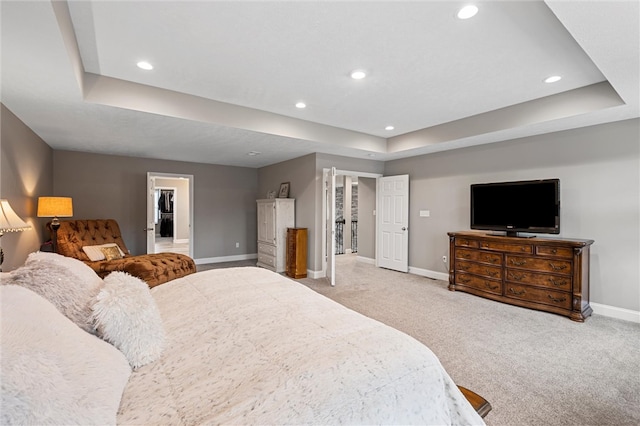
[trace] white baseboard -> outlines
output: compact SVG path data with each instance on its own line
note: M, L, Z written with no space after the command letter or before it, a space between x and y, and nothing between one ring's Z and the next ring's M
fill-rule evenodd
M430 278L444 281L449 282L449 274L441 272L433 271L425 269L413 267L409 267L409 273L426 277Z
M204 264L217 263L245 260L257 259L257 253L253 253L251 254L247 254L227 256L194 259L196 265Z
M307 269L307 277L313 279L317 279L326 277L324 271L315 271Z
M187 239L175 239L174 238L173 243L179 244L180 243L188 243L189 241L188 237Z
M356 259L357 261L373 265L375 265L375 259L361 256L357 256Z
M591 306L595 314L601 315L622 320L629 321L636 323L640 323L640 311L635 311L623 308L616 307L602 304L590 302L590 306Z

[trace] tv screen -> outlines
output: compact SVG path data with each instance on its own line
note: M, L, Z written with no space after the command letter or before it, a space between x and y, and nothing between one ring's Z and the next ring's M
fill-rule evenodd
M560 230L560 206L559 179L547 179L543 180L474 184L471 185L471 229L505 231L509 235L517 235L518 232L559 234Z

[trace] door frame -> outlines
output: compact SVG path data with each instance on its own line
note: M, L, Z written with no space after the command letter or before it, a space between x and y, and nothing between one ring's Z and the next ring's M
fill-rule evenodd
M183 174L159 172L147 172L147 214L145 220L145 229L147 233L147 248L149 243L149 217L153 212L149 213L150 205L154 204L153 202L149 202L149 196L153 200L155 196L155 178L168 179L184 179L188 180L189 196L189 210L188 214L189 228L189 256L193 259L194 249L194 176L189 174ZM155 224L154 222L153 239L155 242ZM174 227L178 225L174 221Z
M322 227L321 231L322 239L322 270L326 278L327 274L327 238L326 240L327 231L326 227L327 219L327 180L330 174L331 168L323 168L322 191ZM344 175L361 177L366 178L372 178L377 179L384 176L382 173L376 173L356 171L336 169L336 175ZM377 196L377 187L376 190L376 210L378 205ZM375 232L377 233L377 219Z

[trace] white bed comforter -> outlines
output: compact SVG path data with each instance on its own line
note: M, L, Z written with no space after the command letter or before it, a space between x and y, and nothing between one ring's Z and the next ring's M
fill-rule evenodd
M484 424L465 399L432 352L425 346L407 335L346 308L285 277L260 268L233 268L201 272L155 287L151 291L159 307L168 338L168 346L161 359L134 372L124 392L118 415L119 424L405 424L443 425L448 424Z

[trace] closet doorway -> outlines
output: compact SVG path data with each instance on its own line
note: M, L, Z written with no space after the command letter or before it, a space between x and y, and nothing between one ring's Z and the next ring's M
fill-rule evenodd
M147 253L175 252L188 255L193 258L193 233L192 229L193 213L193 176L153 172L148 172L147 228Z

